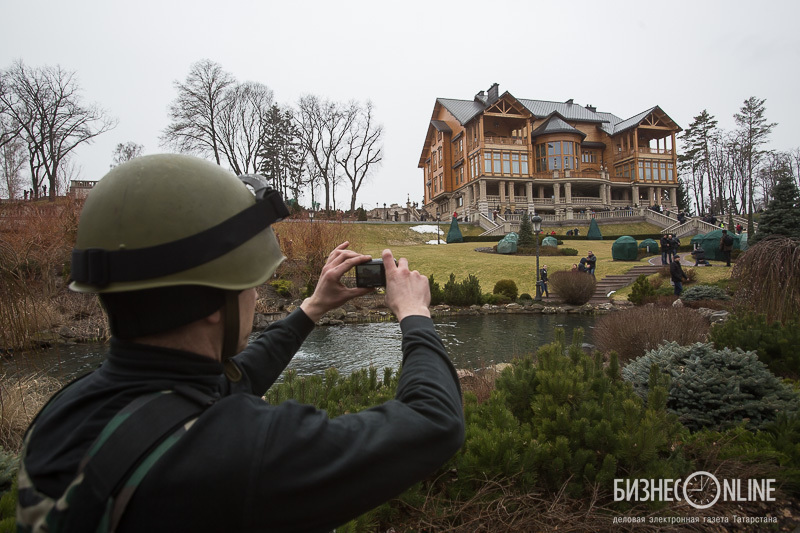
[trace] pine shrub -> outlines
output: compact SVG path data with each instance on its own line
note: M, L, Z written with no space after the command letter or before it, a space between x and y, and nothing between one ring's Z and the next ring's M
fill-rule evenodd
M568 248L562 248L560 249L561 255L568 256L576 256L578 255L578 251L577 249L566 247Z
M582 305L588 302L594 293L596 285L596 281L594 277L585 273L580 272L562 271L557 271L549 274L549 284L553 291L566 303L572 305Z
M444 296L441 288L439 283L434 281L434 277L432 274L428 277L431 300L431 305L438 305L442 304L444 300Z
M796 379L800 378L800 320L790 320L783 324L777 321L769 322L764 314L743 313L731 315L728 320L712 328L709 340L719 349L724 348L740 348L746 351L755 351L760 361L764 363L775 374Z
M681 299L687 301L710 300L727 300L730 298L723 288L712 285L697 285L686 289L681 295Z
M497 281L493 289L493 294L503 294L509 298L512 302L517 299L518 289L516 284L513 280L507 279L503 279Z
M518 246L528 246L535 245L536 242L536 238L533 233L533 228L531 222L527 214L522 217L518 234L519 238L518 242Z
M656 293L656 289L648 280L647 274L640 274L632 286L631 294L628 296L628 300L636 305L641 305L654 302L657 296Z
M672 451L673 444L683 429L655 400L647 408L629 384L620 379L615 355L609 368L604 368L602 358L586 355L581 349L582 331L577 329L570 347L564 348L564 330L557 330L555 342L539 349L535 357L529 356L516 360L502 372L496 383L497 388L488 401L478 404L472 396L467 398L465 409L467 433L465 446L454 462L458 473L457 489L466 498L484 478L501 476L512 480L520 490L544 489L555 493L566 485L567 494L576 497L588 495L598 486L610 491L616 477L675 477L687 467L680 454ZM666 389L662 386L661 397L666 399Z
M593 332L593 340L598 350L604 353L615 351L619 356L621 361L627 361L642 356L648 351L656 348L665 341L674 341L684 345L704 341L710 328L710 321L691 309L683 308L646 306L603 315L596 320Z
M293 283L288 280L276 280L269 283L275 290L279 296L286 298L290 298L292 295Z
M628 363L622 370L623 378L632 383L635 390L643 398L647 397L651 367L656 364L660 371L671 377L667 407L687 427L695 431L703 428L723 429L741 424L750 429L758 429L776 420L779 412L795 413L800 407L797 394L779 379L760 361L755 353L725 348L717 351L711 343L698 343L688 346L682 346L674 342L669 342Z
M467 306L480 304L481 300L481 290L479 281L474 275L470 275L461 282L455 282L455 275L451 272L449 280L445 285L442 291L444 304L462 306Z

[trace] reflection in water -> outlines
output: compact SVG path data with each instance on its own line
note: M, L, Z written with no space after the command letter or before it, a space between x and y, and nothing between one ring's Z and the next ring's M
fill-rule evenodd
M516 356L534 352L538 347L552 341L555 327L564 327L569 342L574 328L584 327L584 342L591 342L591 329L594 317L581 315L484 315L453 317L437 320L436 328L457 368L473 369L512 360ZM321 374L332 366L346 375L358 369L370 366L398 368L402 360L400 324L390 322L315 328L288 367L302 375ZM107 347L100 345L73 345L57 347L21 358L3 361L4 370L8 373L42 371L66 381L97 367L103 360Z

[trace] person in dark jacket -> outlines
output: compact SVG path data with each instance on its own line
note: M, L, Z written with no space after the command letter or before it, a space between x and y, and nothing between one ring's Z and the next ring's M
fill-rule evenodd
M722 229L722 235L719 242L719 248L722 253L723 257L726 262L726 266L729 267L731 266L731 253L733 249L734 245L734 241L733 237L728 234L727 230Z
M541 289L545 296L549 298L548 283L548 274L547 265L543 265L543 266L540 270L540 277Z
M402 371L394 399L362 411L331 418L323 410L291 400L273 406L262 399L325 312L373 289L346 288L340 277L370 257L348 249L346 241L331 251L313 294L285 318L273 324L250 343L258 286L268 280L284 258L269 224L289 214L281 198L260 176L237 177L217 165L189 156L157 155L138 158L113 168L90 193L81 215L73 258L71 290L100 293L112 334L108 355L101 368L61 390L36 418L26 435L19 472L18 527L26 531L208 532L231 531L328 531L357 517L431 475L461 447L465 435L458 376L430 319L428 280L385 249L386 306L396 315L402 335ZM158 446L140 446L152 439Z
M668 234L662 234L660 241L660 245L662 257L661 256L662 265L669 265L668 259L670 255L670 250L671 242Z
M680 240L673 234L669 234L669 243L670 263L674 257L678 252L680 245Z
M681 266L679 255L675 255L671 264L670 265L670 274L674 287L674 295L679 296L682 292L682 283L684 280L688 281L688 278L685 274Z
M592 251L588 251L586 259L587 272L593 276L594 276L596 268L596 263L597 259L595 255L594 255Z

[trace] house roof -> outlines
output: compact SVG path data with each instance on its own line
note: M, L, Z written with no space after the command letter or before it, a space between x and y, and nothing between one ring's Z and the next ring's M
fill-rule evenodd
M438 131L447 133L451 133L452 131L450 127L448 126L446 122L437 120L432 120L431 125Z
M554 113L550 118L531 133L531 137L534 138L541 135L553 133L567 133L578 134L585 138L586 134L578 130L563 120L558 113Z
M519 99L519 102L536 117L541 118L556 112L567 120L573 120L587 122L604 122L605 119L595 112L581 105L568 102L558 102L535 100Z
M447 109L462 125L466 125L470 120L482 112L483 112L486 107L483 103L472 101L438 98L437 101Z

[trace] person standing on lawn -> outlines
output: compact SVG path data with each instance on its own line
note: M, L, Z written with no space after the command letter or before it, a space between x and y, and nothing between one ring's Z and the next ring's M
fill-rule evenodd
M682 292L682 283L684 280L688 281L688 278L682 269L679 256L675 255L673 260L670 266L670 271L671 279L673 283L674 287L674 294L679 297Z

